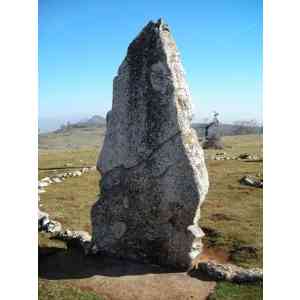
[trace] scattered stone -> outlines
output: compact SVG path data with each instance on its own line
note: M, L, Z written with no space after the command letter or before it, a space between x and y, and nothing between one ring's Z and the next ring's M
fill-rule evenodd
M190 276L202 279L204 276L209 278L209 280L220 281L227 281L235 283L246 283L263 282L263 274L262 270L258 268L248 269L243 268L230 264L222 264L216 263L212 261L206 262L200 262L197 267L188 272Z
M49 186L49 183L44 181L39 181L38 183L38 187L41 188Z
M50 185L52 182L50 178L50 177L46 177L42 179L39 181L44 182L48 182Z
M53 233L60 232L62 229L62 227L60 223L56 221L52 220L49 220L51 221L47 224L47 228L45 230L46 232Z
M57 174L56 177L62 180L64 180L63 176L64 178L64 174L63 173L61 174Z
M220 152L216 153L216 156L225 156L226 154L226 152Z
M119 257L135 259L143 262L170 266L180 269L187 269L191 264L191 260L200 254L202 250L201 236L194 232L200 232L198 225L200 214L200 206L204 201L209 186L203 151L198 141L197 133L191 128L192 115L190 97L179 55L168 26L160 20L156 23L150 22L130 45L125 59L121 65L114 80L112 109L107 115L107 129L104 143L97 166L101 173L101 196L92 208L93 240L99 250Z
M82 174L82 172L80 171L74 171L73 174L74 177L79 176L83 175Z
M248 153L242 153L244 154L240 154L238 157L238 158L243 159L251 159L251 155Z
M49 217L50 216L46 213L39 210L38 211L38 230L40 231L45 230L45 227L46 229L48 223L50 222Z
M247 175L245 176L240 179L240 183L246 185L259 188L263 188L263 180L261 179L257 179L253 177Z
M38 190L38 194L45 193L46 191L42 188L39 187Z
M87 167L83 168L82 168L81 172L84 173L88 172L89 170L89 168L85 168Z
M60 183L63 181L58 177L52 177L51 180L55 183Z

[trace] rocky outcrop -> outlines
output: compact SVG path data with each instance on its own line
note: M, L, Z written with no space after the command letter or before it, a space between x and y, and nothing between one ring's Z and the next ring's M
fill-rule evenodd
M96 166L101 173L101 196L92 208L93 242L98 251L121 257L135 259L145 262L171 266L182 269L189 268L192 259L199 255L202 249L201 239L204 234L198 225L200 214L200 208L208 190L208 176L204 160L204 155L195 132L191 127L192 112L189 92L178 52L168 26L159 19L158 23L150 22L130 45L126 57L120 67L114 80L112 109L107 115L107 130L103 147Z

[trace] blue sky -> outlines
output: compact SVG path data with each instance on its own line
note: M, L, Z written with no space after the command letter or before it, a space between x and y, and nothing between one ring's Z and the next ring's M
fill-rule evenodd
M218 110L221 121L229 122L244 119L254 119L261 120L262 116L262 0L200 0L178 1L172 0L156 1L137 0L127 1L74 0L39 0L39 118L77 119L97 114L104 115L111 108L112 94L112 81L131 41L148 22L163 17L170 27L180 52L191 92L194 109L195 121L211 116L212 110Z

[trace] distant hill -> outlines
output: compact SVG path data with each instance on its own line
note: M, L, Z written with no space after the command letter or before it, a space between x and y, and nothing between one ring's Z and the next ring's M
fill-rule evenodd
M225 124L221 123L220 126L220 133L223 137L224 136L243 135L263 133L263 127L259 126L250 126L239 124ZM196 130L199 137L204 137L205 126L208 125L205 123L195 123L191 126Z
M70 123L70 122L66 125L62 125L60 129L53 132L43 133L39 134L39 149L75 149L91 147L95 147L98 149L103 144L104 136L105 138L106 124L105 119L100 116L96 115L92 117L78 122ZM245 126L234 124L220 124L221 135L223 136L246 135L262 133L262 128L257 126ZM204 129L207 124L203 123L195 123L191 125L197 132L198 137L202 140L204 136Z
M67 124L65 125L61 125L61 127L57 130L54 132L58 133L72 129L77 128L101 128L105 126L106 124L106 119L99 115L95 115L91 117L91 118L79 121L80 122L73 123L67 122Z
M87 126L88 125L105 125L106 123L105 117L104 119L103 117L98 115L95 115L93 116L89 119L86 121Z

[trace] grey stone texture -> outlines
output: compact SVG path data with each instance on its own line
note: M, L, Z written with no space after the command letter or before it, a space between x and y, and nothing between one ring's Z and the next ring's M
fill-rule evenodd
M93 207L91 214L93 230L93 249L116 256L138 260L143 262L169 266L179 269L188 269L193 259L201 253L202 247L201 239L204 235L198 224L200 216L200 207L205 198L209 186L207 170L205 164L203 151L198 141L196 133L191 127L192 112L189 92L179 54L169 28L163 21L159 20L148 24L129 46L126 57L119 68L118 73L113 82L113 100L112 109L107 115L107 130L103 147L98 160L97 167L102 176L100 183L101 195Z
M205 277L210 280L219 281L227 281L241 284L242 283L248 283L263 282L263 273L262 269L257 268L247 269L230 264L221 264L211 261L209 262L202 262L197 266L199 267L188 272L190 276L202 279Z

